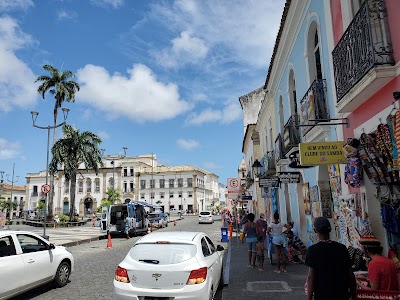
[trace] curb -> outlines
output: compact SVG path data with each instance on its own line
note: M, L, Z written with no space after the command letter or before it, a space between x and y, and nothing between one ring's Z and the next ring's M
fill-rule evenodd
M223 281L223 285L221 298L222 300L225 299L224 294L229 285L230 272L231 254L231 239L228 244L228 251L226 259L224 264Z
M69 247L71 247L87 243L91 243L89 242L105 239L107 239L107 234L103 235L101 235L99 236L86 239L77 241L64 243L60 244L60 246Z

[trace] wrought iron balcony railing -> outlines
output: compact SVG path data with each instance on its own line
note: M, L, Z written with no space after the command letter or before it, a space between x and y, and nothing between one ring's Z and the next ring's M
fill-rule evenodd
M329 117L327 108L326 85L326 79L316 79L312 84L307 91L300 102L301 106L301 115L302 135L304 136L316 125L321 121L326 121Z
M394 65L393 52L388 26L387 17L387 12L384 0L368 0L364 2L333 51L332 52L336 89L337 99L338 102L346 95L353 86L359 82L369 70L375 66L384 65Z
M275 141L275 161L277 162L282 159L284 159L286 158L284 154L284 149L283 140L281 134L278 134L278 135Z
M298 115L292 115L287 122L284 127L283 142L283 151L285 156L292 148L297 147L301 140L300 135L300 131L299 127L300 123L300 116Z

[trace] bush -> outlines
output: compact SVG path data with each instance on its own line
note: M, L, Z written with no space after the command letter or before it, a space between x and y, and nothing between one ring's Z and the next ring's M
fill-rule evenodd
M70 219L68 215L61 215L59 216L60 222L68 222Z

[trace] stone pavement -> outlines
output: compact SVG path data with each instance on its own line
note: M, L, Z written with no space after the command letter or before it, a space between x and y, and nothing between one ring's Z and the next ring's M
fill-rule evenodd
M304 285L308 270L306 266L302 264L297 264L289 263L287 266L287 273L275 273L275 264L271 265L268 258L265 260L264 265L265 271L259 271L258 268L247 268L248 262L247 243L242 244L239 240L239 238L234 236L229 242L228 251L225 262L224 279L225 288L223 288L222 295L222 300L241 299L270 299L279 300L306 299ZM272 262L275 263L274 257Z

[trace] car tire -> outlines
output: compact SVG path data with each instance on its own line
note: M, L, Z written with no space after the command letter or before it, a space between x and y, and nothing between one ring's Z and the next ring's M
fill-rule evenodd
M61 287L65 286L68 282L71 271L71 268L69 263L65 261L63 261L59 266L57 269L54 279L54 282L57 287Z

